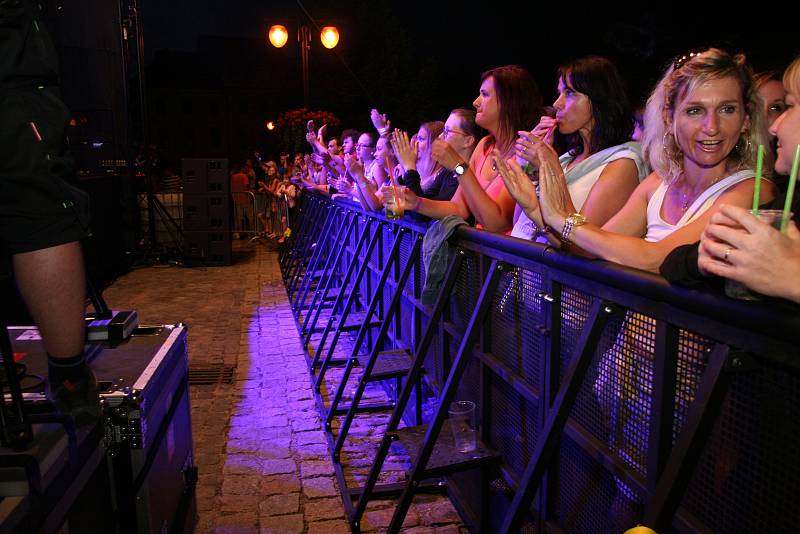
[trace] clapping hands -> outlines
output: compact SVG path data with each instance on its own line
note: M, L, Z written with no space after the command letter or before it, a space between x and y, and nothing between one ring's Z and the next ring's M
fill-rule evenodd
M513 160L505 161L499 151L495 149L492 156L495 164L503 180L507 190L528 216L536 223L536 219L531 214L537 212L539 208L539 204L536 192L535 185L517 162Z
M409 141L408 134L403 130L395 129L391 137L391 144L400 163L406 172L411 169L416 169L416 162L418 155L418 143Z

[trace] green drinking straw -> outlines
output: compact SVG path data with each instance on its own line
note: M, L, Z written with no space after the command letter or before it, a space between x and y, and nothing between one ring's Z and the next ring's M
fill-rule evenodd
M786 233L788 225L790 209L792 203L794 191L797 179L798 170L798 166L800 163L800 144L798 144L795 151L790 175L781 223L781 233Z
M752 204L752 213L757 217L759 213L761 180L762 176L764 152L764 146L759 144L757 154L757 160L755 178L755 186Z

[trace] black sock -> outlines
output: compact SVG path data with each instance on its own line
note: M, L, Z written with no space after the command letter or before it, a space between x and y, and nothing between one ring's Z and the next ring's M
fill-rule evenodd
M48 354L48 374L51 381L55 383L67 380L73 381L85 375L87 366L83 352L75 356L63 358L56 358Z

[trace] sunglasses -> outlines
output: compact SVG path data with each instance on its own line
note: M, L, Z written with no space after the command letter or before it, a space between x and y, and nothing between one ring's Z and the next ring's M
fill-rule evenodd
M674 70L677 70L681 68L688 62L694 58L699 56L704 52L689 52L689 53L681 55L675 58L674 63Z

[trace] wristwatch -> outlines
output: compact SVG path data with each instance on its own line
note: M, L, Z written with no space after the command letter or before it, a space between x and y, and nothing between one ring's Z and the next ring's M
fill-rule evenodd
M468 163L466 162L462 162L458 164L457 164L453 170L456 174L456 175L461 176L467 171L468 167Z
M571 242L569 238L575 228L587 223L586 217L579 213L573 213L566 217L561 234L561 244L565 249Z

